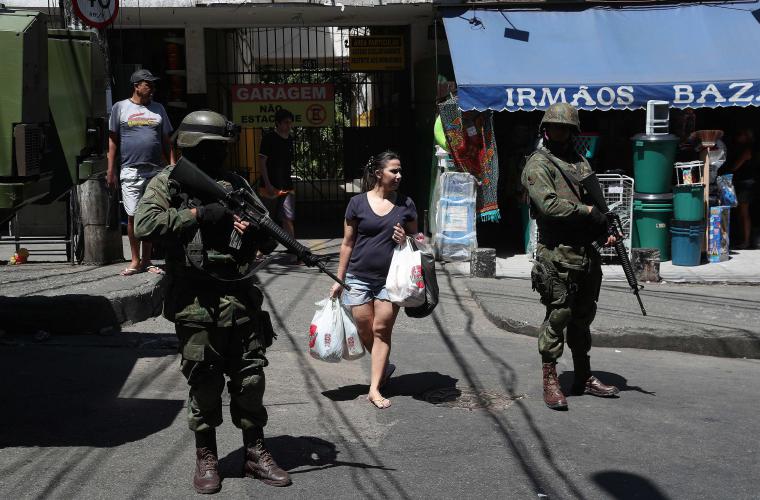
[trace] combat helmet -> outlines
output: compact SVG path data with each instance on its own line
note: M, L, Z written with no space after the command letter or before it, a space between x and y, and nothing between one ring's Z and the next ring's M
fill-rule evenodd
M548 123L567 125L574 127L576 133L580 133L580 123L577 108L570 104L566 103L554 103L545 112L538 129L543 130Z
M208 110L193 111L185 117L173 135L172 139L179 148L188 148L197 146L201 141L208 140L231 142L236 140L239 127L233 123L229 121L222 115L216 112Z

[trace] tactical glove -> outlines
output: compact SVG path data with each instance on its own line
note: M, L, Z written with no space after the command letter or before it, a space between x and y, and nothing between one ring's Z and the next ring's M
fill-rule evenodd
M219 203L211 203L197 207L197 218L202 225L211 225L219 223L229 216L229 210L223 205Z
M592 209L589 215L590 215L594 227L603 227L606 229L608 225L608 221L606 216L598 209L596 207L592 207Z
M600 237L608 234L609 222L606 216L599 210L595 207L592 207L590 214L591 221L594 234L594 238Z

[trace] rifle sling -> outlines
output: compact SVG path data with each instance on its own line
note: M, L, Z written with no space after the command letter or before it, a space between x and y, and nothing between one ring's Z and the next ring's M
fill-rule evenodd
M580 183L579 179L576 177L576 173L567 169L544 151L537 149L536 152L551 162L560 172L563 177L563 179L581 202L582 198L577 187Z

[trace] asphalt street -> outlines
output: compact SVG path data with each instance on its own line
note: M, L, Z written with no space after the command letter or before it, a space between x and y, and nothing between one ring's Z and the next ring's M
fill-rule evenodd
M442 302L432 317L420 320L400 315L394 333L393 361L399 367L386 392L394 404L390 409L378 411L366 401L368 359L329 365L306 355L306 338L315 303L327 294L330 279L303 267L282 267L275 263L259 274L279 338L268 354L266 401L271 419L266 431L268 446L293 477L293 486L280 490L240 476L243 458L240 433L227 418L218 432L223 486L219 498L401 498L632 499L759 498L760 426L758 419L760 360L730 359L663 351L604 348L592 349L592 367L600 378L621 388L620 398L569 397L569 412L549 411L542 402L540 362L534 338L505 331L493 325L475 303L463 279L439 275ZM195 495L191 486L195 445L185 419L185 382L180 373L172 324L158 318L133 325L116 335L53 336L37 342L31 335L0 337L0 387L4 396L0 434L0 489L4 498L187 498ZM565 388L572 382L572 364L567 354L558 365ZM635 328L638 318L620 318Z

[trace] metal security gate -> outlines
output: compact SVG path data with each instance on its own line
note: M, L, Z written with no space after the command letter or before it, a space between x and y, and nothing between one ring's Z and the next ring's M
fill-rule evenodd
M360 190L358 179L370 155L389 149L411 156L411 131L410 78L408 70L363 72L351 71L349 60L349 37L381 34L405 35L405 28L331 27L262 27L224 30L210 29L206 31L207 86L210 107L233 117L232 90L237 85L276 84L328 84L334 91L334 101L328 102L334 109L334 122L324 126L303 126L294 128L295 145L293 170L296 195L296 233L298 237L333 237L341 234L343 216L347 200ZM274 123L259 122L244 124L235 155L231 155L229 166L254 182L259 178L259 148L261 137Z

